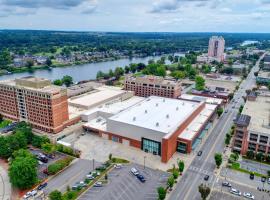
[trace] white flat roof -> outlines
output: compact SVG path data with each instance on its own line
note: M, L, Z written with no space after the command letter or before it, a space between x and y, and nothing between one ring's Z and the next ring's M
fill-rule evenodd
M184 131L181 132L178 137L180 139L191 140L195 137L198 132L206 122L210 116L211 116L215 109L216 109L217 105L211 104L206 104L205 108L202 110L200 114L196 116L193 120Z
M112 120L124 123L157 131L162 132L166 135L169 133L173 133L191 113L195 111L202 103L188 101L175 99L166 98L162 97L152 96L143 101L138 103L131 107L109 118Z
M107 127L107 120L104 118L100 116L96 118L92 120L91 120L88 122L84 124L84 126L94 128L100 130L106 131Z
M128 99L123 101L119 100L115 101L113 100L107 103L103 104L99 106L89 110L83 113L83 115L91 115L91 114L96 112L99 111L107 113L116 114L121 111L124 110L129 107L134 105L139 102L144 100L146 98L135 96L132 97Z
M69 99L69 102L75 104L81 105L86 107L90 107L99 103L99 102L103 102L108 99L119 96L121 94L125 93L125 91L120 88L114 87L102 86L93 91L87 93L74 98Z
M196 101L201 101L205 102L209 104L213 104L220 105L223 103L223 100L221 99L209 97L206 97L194 95L187 94L183 94L178 98L184 99Z

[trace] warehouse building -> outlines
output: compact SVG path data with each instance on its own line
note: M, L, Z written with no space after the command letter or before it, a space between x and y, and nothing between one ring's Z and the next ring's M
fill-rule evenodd
M90 132L95 133L101 137L121 143L124 145L136 147L141 149L146 152L161 156L162 162L167 162L173 155L177 151L185 153L190 153L197 145L211 124L211 122L214 118L217 105L207 104L203 102L188 101L154 96L147 97L149 98L133 97L124 101L104 105L89 111L82 115L82 120L88 122L82 127Z

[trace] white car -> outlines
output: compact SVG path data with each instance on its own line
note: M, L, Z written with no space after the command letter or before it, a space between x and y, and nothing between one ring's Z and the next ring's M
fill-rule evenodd
M245 197L249 199L254 199L254 196L250 193L246 192L248 193L244 192L243 195Z
M116 164L115 163L114 168L118 169L122 168L122 164Z
M131 168L131 173L135 175L135 176L139 175L139 171L135 168Z
M87 176L86 174L86 178L89 180L93 180L94 178L92 175L88 174Z
M32 196L31 192L27 192L23 197L23 199L27 199Z
M241 196L241 192L239 190L232 188L231 187L230 193L240 196Z

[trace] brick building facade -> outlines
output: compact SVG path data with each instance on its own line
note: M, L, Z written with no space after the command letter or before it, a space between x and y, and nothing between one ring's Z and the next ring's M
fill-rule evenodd
M64 129L69 120L68 112L68 108L67 95L66 89L57 86L51 85L51 81L44 79L32 77L26 77L20 79L1 81L0 84L0 113L6 118L16 121L25 121L30 123L33 127L33 128L43 132L52 133L57 133Z
M151 76L143 76L135 77L129 75L125 77L124 88L125 90L134 91L136 96L148 97L154 95L154 96L158 96L172 98L176 98L180 96L181 94L181 83L180 81L163 79L163 77Z

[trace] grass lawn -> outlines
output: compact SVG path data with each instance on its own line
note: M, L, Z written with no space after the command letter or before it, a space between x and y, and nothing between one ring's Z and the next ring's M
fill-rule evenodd
M3 120L0 124L0 128L4 128L13 122L9 120Z
M120 158L113 157L112 160L113 163L124 163L122 164L126 163L129 163L129 161L124 159Z

